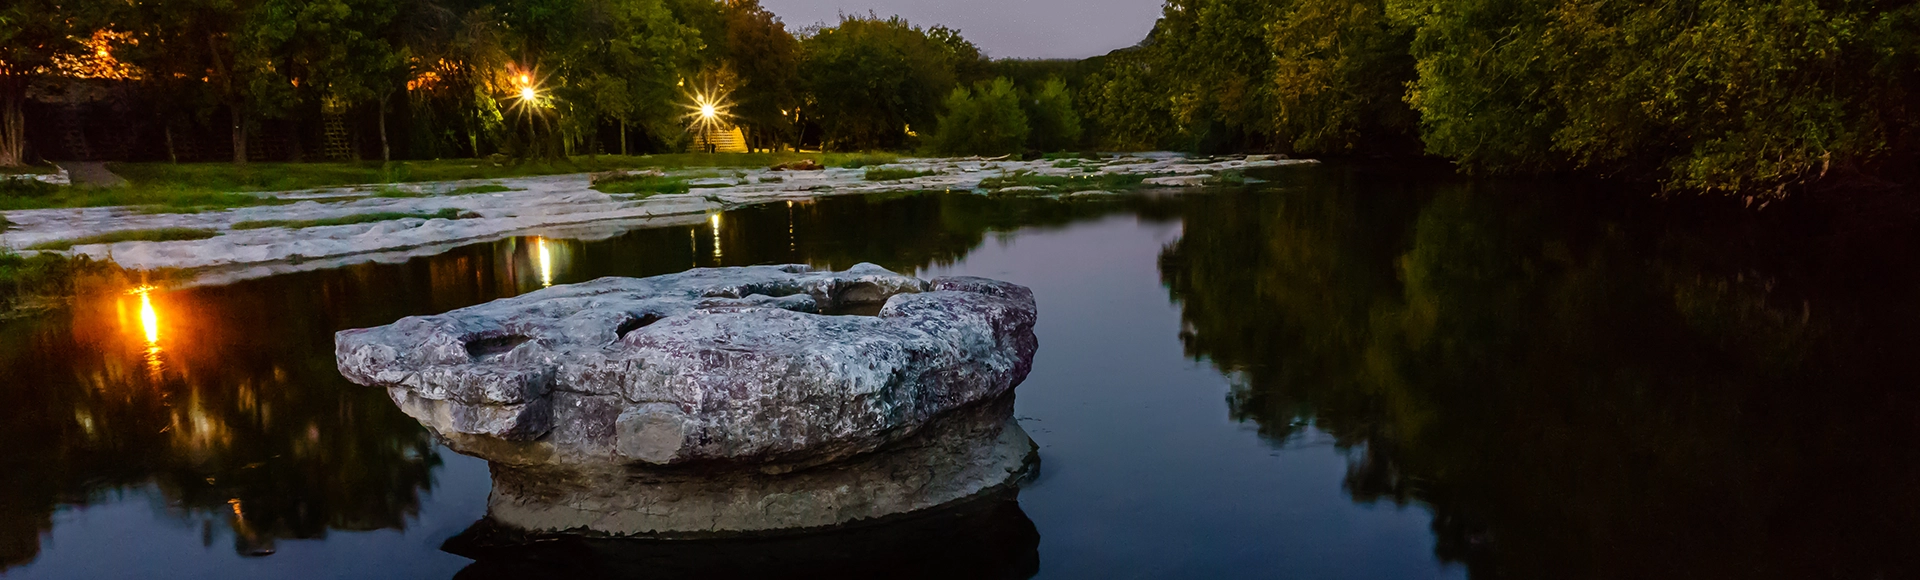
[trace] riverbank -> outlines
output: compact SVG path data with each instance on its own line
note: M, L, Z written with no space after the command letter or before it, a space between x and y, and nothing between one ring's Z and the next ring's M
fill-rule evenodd
M0 321L62 306L82 297L100 295L152 284L165 284L173 280L177 273L169 271L133 272L112 263L84 257L71 257L50 253L26 255L0 251Z
M686 193L606 193L595 189L588 173L306 189L257 193L265 205L215 210L169 212L149 207L96 207L8 211L0 215L14 225L0 236L6 247L109 261L131 270L179 269L189 272L188 284L217 283L373 261L395 261L437 253L456 245L523 235L597 239L635 228L699 222L722 210L756 203L803 202L824 196L940 190L1027 195L1100 195L1118 193L1104 188L1183 187L1242 180L1244 170L1315 162L1262 157L1188 158L1172 154L1143 154L1091 159L1017 161L1001 159L903 159L895 163L802 170L718 166L721 156L701 156L716 163L703 166L690 162L654 174L684 182ZM738 157L737 163L775 158L772 153ZM369 213L396 219L369 220Z
M886 153L784 153L706 154L695 153L629 156L610 155L581 156L557 160L466 159L377 162L252 163L244 165L222 163L129 163L85 164L96 179L74 179L74 188L21 184L0 188L0 210L133 206L157 213L213 210L283 203L269 193L368 184L397 184L560 175L626 169L753 168L811 158L828 167L858 168L896 161L900 156ZM60 170L55 185L66 186L65 170Z

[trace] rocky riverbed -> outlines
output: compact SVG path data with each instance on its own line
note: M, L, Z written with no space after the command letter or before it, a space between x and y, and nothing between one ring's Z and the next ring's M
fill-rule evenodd
M805 171L774 170L767 168L678 170L666 175L687 179L693 189L687 193L650 195L608 194L592 189L588 174L410 184L393 188L353 187L265 193L288 203L195 213L154 213L143 208L117 207L10 211L3 214L14 226L0 234L0 243L15 249L116 231L193 228L218 234L206 239L78 245L62 253L110 260L129 269L175 268L193 270L195 283L222 283L286 272L330 268L367 261L394 261L439 253L454 246L520 235L541 235L590 239L609 236L637 227L680 225L704 220L708 214L743 205L873 193L944 190L1033 195L1102 195L1116 192L998 183L1003 187L982 188L983 182L1019 175L1096 179L1103 176L1141 176L1141 189L1192 187L1248 169L1315 162L1267 157L1190 158L1171 154L1142 154L1083 160L908 159L878 168L930 174L906 179L868 181L866 168L833 168ZM323 220L384 212L431 214L446 210L457 218L406 218L348 225L235 229L242 222ZM464 194L453 192L478 185L499 185L509 191Z

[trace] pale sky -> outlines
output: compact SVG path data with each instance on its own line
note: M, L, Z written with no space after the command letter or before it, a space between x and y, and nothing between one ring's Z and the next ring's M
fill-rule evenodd
M992 58L1086 58L1133 45L1143 39L1161 13L1162 0L761 0L761 5L781 17L790 30L796 31L823 22L837 22L839 14L864 14L871 11L882 17L898 15L920 26L942 25L958 29Z

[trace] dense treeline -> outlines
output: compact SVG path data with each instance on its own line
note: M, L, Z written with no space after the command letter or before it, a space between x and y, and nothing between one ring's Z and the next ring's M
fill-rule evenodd
M1470 170L1513 173L1581 170L1593 173L1655 177L1671 188L1778 195L1821 178L1855 175L1911 180L1920 155L1920 5L1909 1L1835 0L1761 0L1676 3L1500 0L1170 0L1156 28L1140 46L1106 55L1079 95L1101 147L1154 147L1330 153L1428 153L1452 159Z
M500 153L522 158L683 148L700 101L714 101L725 120L743 127L752 148L808 145L845 150L920 147L919 135L934 129L952 90L991 79L995 65L955 30L866 14L794 33L754 0L197 0L146 2L22 0L0 12L0 165L18 165L32 157L22 105L35 98L59 103L100 93L134 95L155 118L141 120L174 160L176 136L218 128L233 161L334 157L376 149L380 158L474 157ZM264 129L280 135L274 154L248 150ZM1049 103L1059 105L1062 86L1050 86ZM1042 112L1043 122L1059 125L1060 112ZM342 146L345 131L362 147Z
M674 150L684 146L694 97L724 95L753 147L807 146L842 150L923 148L947 154L996 154L1093 148L1441 156L1479 173L1571 172L1651 178L1675 190L1716 191L1775 197L1814 182L1861 178L1912 181L1920 168L1920 3L1896 0L1761 0L1695 3L1493 0L1169 0L1153 32L1140 45L1084 61L990 61L957 31L868 14L793 33L754 0L192 0L159 2L17 0L0 11L0 166L29 159L22 102L90 78L134 85L172 159L175 133L227 129L232 159L288 158L341 155L339 118L380 157L557 156L582 153ZM293 136L271 156L247 150L250 132L265 127Z

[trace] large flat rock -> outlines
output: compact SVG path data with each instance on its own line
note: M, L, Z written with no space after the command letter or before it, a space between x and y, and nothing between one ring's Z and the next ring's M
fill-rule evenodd
M410 317L384 327L341 331L335 339L338 370L355 383L385 388L398 405L461 452L516 468L565 467L587 473L607 466L656 467L688 465L744 466L765 473L779 473L845 459L910 437L936 417L1007 395L1028 373L1037 342L1032 330L1036 314L1032 293L1022 286L976 278L941 278L926 282L864 263L844 272L815 271L802 265L707 269L641 279L611 278L545 290L434 316Z

